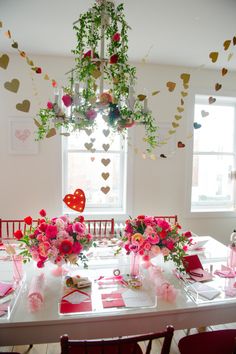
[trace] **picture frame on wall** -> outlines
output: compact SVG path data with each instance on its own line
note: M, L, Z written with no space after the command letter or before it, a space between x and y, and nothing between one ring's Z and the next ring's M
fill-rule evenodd
M9 140L8 149L10 154L14 154L29 155L37 154L39 150L39 145L38 141L35 141L35 126L34 122L32 118L20 117L9 117Z

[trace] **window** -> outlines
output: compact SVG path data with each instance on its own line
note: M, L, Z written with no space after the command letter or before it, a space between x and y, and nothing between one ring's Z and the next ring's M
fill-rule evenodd
M235 211L235 199L234 180L235 174L236 141L235 137L236 117L236 98L218 97L213 105L208 103L209 96L195 95L194 122L198 124L194 129L193 146L192 181L191 196L191 212Z
M116 134L107 128L106 124L101 117L97 118L100 127L93 131L89 130L72 133L69 137L63 138L64 156L63 166L64 180L64 195L73 193L76 189L80 188L85 192L86 200L86 206L83 214L92 214L104 216L110 214L126 214L126 209L127 193L126 189L127 183L127 145L126 140L122 135ZM69 209L63 204L64 212L68 213Z

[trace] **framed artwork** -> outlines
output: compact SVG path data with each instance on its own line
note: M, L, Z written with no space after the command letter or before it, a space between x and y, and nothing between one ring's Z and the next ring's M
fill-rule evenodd
M35 125L33 119L29 118L13 117L15 118L9 118L9 146L8 146L10 154L38 154L39 143L35 139Z

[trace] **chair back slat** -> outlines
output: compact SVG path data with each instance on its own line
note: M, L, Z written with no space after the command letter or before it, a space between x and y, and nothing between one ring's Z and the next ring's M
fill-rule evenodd
M95 220L96 219L90 220L85 220L85 223L87 227L88 232L92 234L94 237L94 239L98 239L109 238L107 239L114 237L114 218L106 220L105 219L101 219Z
M174 225L178 223L178 216L176 215L166 215L162 216L155 216L155 218L158 218L166 220L170 223Z
M150 354L152 344L152 340L162 338L164 338L162 349L160 354L169 354L170 352L171 342L173 337L174 329L172 326L167 326L166 331L149 334L135 336L123 337L115 339L88 340L72 340L68 338L68 335L63 335L61 338L61 354L143 354L142 350L138 343L145 341L149 341L145 354Z
M32 221L32 225L28 225L23 221L25 220L15 219L0 219L0 242L9 241L13 240L17 241L14 236L14 232L18 230L19 228L24 234L27 230L31 230L32 228L33 227L38 225L39 221L40 220L34 220Z

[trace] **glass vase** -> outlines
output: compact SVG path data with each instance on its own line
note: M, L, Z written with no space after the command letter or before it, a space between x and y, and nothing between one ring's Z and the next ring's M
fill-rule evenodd
M137 253L131 252L130 257L130 274L131 278L139 278L140 274L140 255Z

